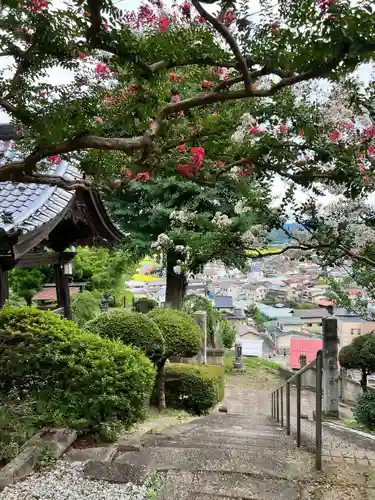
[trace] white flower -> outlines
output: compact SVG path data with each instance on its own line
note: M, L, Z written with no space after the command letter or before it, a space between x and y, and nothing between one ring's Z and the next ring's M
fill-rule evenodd
M246 206L244 206L244 202L243 200L239 200L236 204L234 208L235 213L239 214L247 212L251 210L251 208Z
M175 248L176 251L179 252L184 252L185 248L183 245L177 245Z
M214 217L211 222L215 224L219 227L226 227L230 225L232 221L231 220L226 214L222 214L221 212L216 212L216 213Z
M175 274L181 274L181 269L182 269L180 265L177 265L173 267L173 272L174 270Z

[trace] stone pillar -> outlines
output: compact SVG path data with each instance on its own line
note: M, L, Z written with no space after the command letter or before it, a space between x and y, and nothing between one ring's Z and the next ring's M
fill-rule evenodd
M242 344L240 343L236 343L235 346L235 356L234 369L239 370L243 370L242 350Z
M323 319L323 411L325 416L329 418L338 418L339 414L339 380L338 357L338 334L337 319L331 316Z
M200 327L202 329L203 335L203 363L207 365L207 313L204 311L198 311L194 314L196 322Z

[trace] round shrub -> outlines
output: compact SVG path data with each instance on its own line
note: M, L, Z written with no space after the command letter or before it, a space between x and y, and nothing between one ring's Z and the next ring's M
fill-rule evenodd
M93 319L100 314L99 300L92 292L88 291L84 291L73 295L71 300L71 304L73 320L82 328L86 322Z
M165 352L164 357L168 358L172 356L178 356L191 357L197 354L202 344L202 332L200 328L190 316L182 312L171 309L155 309L148 313L148 317L152 319L159 327L165 340Z
M137 300L136 300L133 305L133 311L138 312L146 314L150 311L157 307L158 303L154 300L149 298L141 298Z
M375 391L366 391L359 397L357 406L356 406L354 414L356 421L366 426L368 429L373 430L375 429Z
M164 340L161 331L155 322L144 314L132 312L124 309L118 309L100 315L93 320L88 322L84 328L103 337L113 338L117 339L123 343L141 349L150 359L158 359L164 353Z
M199 415L205 413L224 398L224 368L220 366L208 365L180 364L171 364L166 366L165 371L166 382L165 383L165 397L167 406L179 409L183 409L187 411Z
M230 349L232 348L235 342L236 338L236 329L230 325L228 321L225 318L220 321L219 327L219 331L222 343L225 348Z
M0 391L7 394L14 389L24 397L32 397L46 416L46 424L63 424L88 429L97 427L105 421L119 419L128 427L142 418L154 384L155 373L149 360L139 351L123 344L79 329L75 323L62 319L51 312L25 307L6 307L0 311Z

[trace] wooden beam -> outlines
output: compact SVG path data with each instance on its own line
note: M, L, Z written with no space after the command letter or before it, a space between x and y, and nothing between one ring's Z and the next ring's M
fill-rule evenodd
M44 265L56 265L62 263L70 262L75 256L75 252L39 252L35 253L31 252L26 254L16 262L15 268L30 268L39 266Z
M0 308L3 307L9 296L8 275L8 271L3 269L0 266Z

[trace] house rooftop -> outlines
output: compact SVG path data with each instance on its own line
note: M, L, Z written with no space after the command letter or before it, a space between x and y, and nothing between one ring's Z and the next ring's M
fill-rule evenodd
M316 308L312 309L293 309L293 317L306 318L324 318L331 315L330 314L327 309L323 308ZM336 316L346 316L350 315L349 311L344 308L334 308L332 313Z
M223 309L233 309L233 298L230 296L216 296L215 301L214 307L216 308Z

